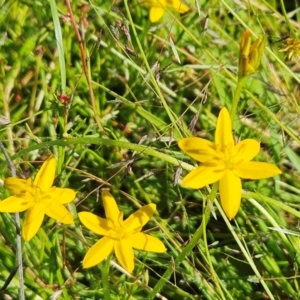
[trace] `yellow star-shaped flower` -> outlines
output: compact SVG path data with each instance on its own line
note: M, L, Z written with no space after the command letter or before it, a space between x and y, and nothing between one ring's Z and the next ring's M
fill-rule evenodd
M183 151L196 160L202 163L183 178L182 186L195 189L199 189L205 186L219 181L219 187L221 203L225 213L229 219L233 219L237 213L240 207L242 187L241 183L241 179L262 179L271 177L282 173L275 165L262 162L250 162L260 152L260 143L253 139L246 139L235 144L232 134L231 118L226 108L223 108L220 112L217 122L215 134L215 141L214 143L204 139L196 137L190 137L182 139L178 142L179 147Z
M112 195L107 191L102 191L102 197L105 211L106 219L101 218L89 212L80 212L78 215L81 222L90 230L99 235L104 236L89 249L84 258L83 263L83 268L89 268L103 261L110 253L114 252L119 262L124 269L131 273L134 268L134 255L133 248L141 250L162 253L166 251L164 244L157 238L141 232L143 226L149 221L156 209L155 204L149 204L142 207L123 221L123 212L120 212L116 203Z
M144 4L150 7L150 11L149 18L152 23L156 22L160 20L168 9L172 9L180 13L186 13L190 8L181 1L179 0L145 0L147 1L143 2Z
M50 156L43 164L36 176L34 181L32 182L31 178L26 180L13 177L5 178L4 185L13 195L0 202L0 212L5 212L12 213L21 212L27 210L23 226L22 233L23 238L28 241L37 233L43 221L45 214L64 224L73 224L73 217L63 204L73 201L76 195L72 189L64 188L60 188L52 186L55 176L56 164L56 160L54 156Z

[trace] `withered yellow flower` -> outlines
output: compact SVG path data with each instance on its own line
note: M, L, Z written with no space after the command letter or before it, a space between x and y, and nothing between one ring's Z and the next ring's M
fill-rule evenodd
M258 38L251 46L251 33L247 30L243 32L240 45L239 63L238 74L239 77L244 77L249 75L255 72L258 67L260 63L263 52L265 47L266 41L266 36L265 36Z
M283 41L283 45L282 48L278 51L282 52L286 52L286 57L290 60L294 58L299 58L300 56L300 40L296 38L288 38Z

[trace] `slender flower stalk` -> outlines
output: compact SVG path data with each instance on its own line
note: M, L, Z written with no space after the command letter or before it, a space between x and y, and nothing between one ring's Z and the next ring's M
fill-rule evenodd
M149 18L152 23L159 21L163 16L167 10L167 9L171 9L176 11L180 13L186 13L190 8L181 1L179 0L147 0L142 3L146 5L151 8L150 9Z
M232 122L232 126L234 130L236 127L237 120L236 119L237 109L238 105L242 90L247 79L247 77L241 77L243 78L238 78L237 85L234 94L231 109L230 114Z
M260 152L260 143L253 139L246 139L235 144L232 133L232 126L230 116L226 108L223 108L219 114L215 134L215 141L214 143L204 139L196 137L190 137L179 140L178 144L182 151L183 151L202 164L196 168L183 178L182 186L195 189L199 189L215 182L219 182L219 189L222 208L229 219L233 219L237 213L241 204L242 188L241 179L262 179L271 177L282 173L276 166L268 163L260 162L250 162Z
M21 300L25 300L24 281L23 264L22 249L22 245L20 233L20 217L19 213L15 213L16 236L16 252L18 266L19 284L20 287L19 292L19 299ZM2 142L0 140L0 148L4 155L9 167L12 176L15 177L16 175L16 171L14 166Z
M170 264L169 265L165 272L161 275L159 280L158 281L155 285L153 289L149 294L146 300L151 299L155 299L157 293L162 289L166 282L168 282L170 277L171 277L174 272L174 270L177 270L182 262L187 259L189 255L199 242L200 239L203 238L203 233L206 228L210 213L210 210L208 206L207 206L204 212L205 217L203 218L201 223L197 230L192 235L191 239L185 247L178 254L178 255L174 261L174 263Z
M59 188L52 185L55 177L56 163L56 159L54 156L50 156L43 164L36 176L34 181L32 182L31 178L27 179L21 179L13 177L6 178L3 185L14 195L7 198L0 202L0 212L15 213L27 210L22 230L22 235L25 241L29 241L38 231L43 221L45 214L64 224L73 224L73 218L71 213L65 208L64 204L71 202L75 199L76 194L72 189L64 188Z
M124 269L131 273L134 268L134 255L133 248L140 250L162 253L166 251L164 244L158 239L145 233L141 232L143 226L149 221L156 209L156 204L149 204L142 207L123 221L123 212L119 211L118 207L113 197L109 192L104 190L102 194L103 203L105 211L106 219L101 218L89 212L80 212L78 215L81 222L90 230L97 234L104 236L89 249L84 258L83 263L83 267L86 268L92 267L101 262L113 252L114 252L119 262Z

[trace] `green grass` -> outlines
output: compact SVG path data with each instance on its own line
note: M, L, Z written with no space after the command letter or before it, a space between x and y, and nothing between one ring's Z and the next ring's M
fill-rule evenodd
M270 42L287 35L297 37L299 12L288 21L290 8L284 14L279 1L235 1L199 0L186 2L192 9L182 17L170 10L160 23L151 24L148 18L149 9L137 1L90 1L86 13L80 1L72 1L72 9L82 44L78 41L64 1L6 1L0 5L0 114L10 121L10 125L0 125L0 137L17 170L19 178L34 176L45 158L54 153L58 160L56 185L76 189L77 200L68 206L75 219L75 225L64 226L47 217L36 236L29 242L22 241L25 299L49 299L53 295L63 299L155 299L156 293L158 299L300 299L298 267L300 262L299 204L300 200L299 117L299 59L287 60L280 50L282 42ZM238 215L230 223L222 211L217 192L213 206L206 201L213 195L209 187L199 190L183 189L179 184L174 186L174 176L182 167L181 180L197 163L179 150L176 142L183 137L196 135L213 141L218 113L224 105L230 110L236 87L240 37L245 29L251 30L253 40L266 33L268 40L260 66L248 79L242 91L238 108L237 125L234 132L236 140L248 138L260 140L262 148L256 160L276 164L282 171L281 175L265 180L243 182L243 199ZM79 211L89 211L101 216L104 212L100 194L101 188L110 188L121 210L128 216L141 205L155 202L158 211L144 229L162 240L169 250L163 254L136 251L136 267L131 277L127 275L118 267L114 256L93 268L83 270L81 262L89 247L100 238L82 226L77 216ZM15 215L0 213L0 288L17 265ZM19 278L16 274L0 296L19 300ZM11 175L4 155L0 152L0 179ZM69 106L59 102L63 93L71 100ZM1 200L10 195L2 185L0 191ZM202 26L207 16L209 21L206 29Z

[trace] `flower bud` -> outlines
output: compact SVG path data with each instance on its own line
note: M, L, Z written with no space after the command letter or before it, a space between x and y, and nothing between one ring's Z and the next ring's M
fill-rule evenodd
M265 36L258 38L251 46L251 36L250 32L248 30L244 31L241 39L240 50L239 61L239 65L238 76L240 77L244 77L249 75L255 72L259 65L265 46L266 40L266 36Z

